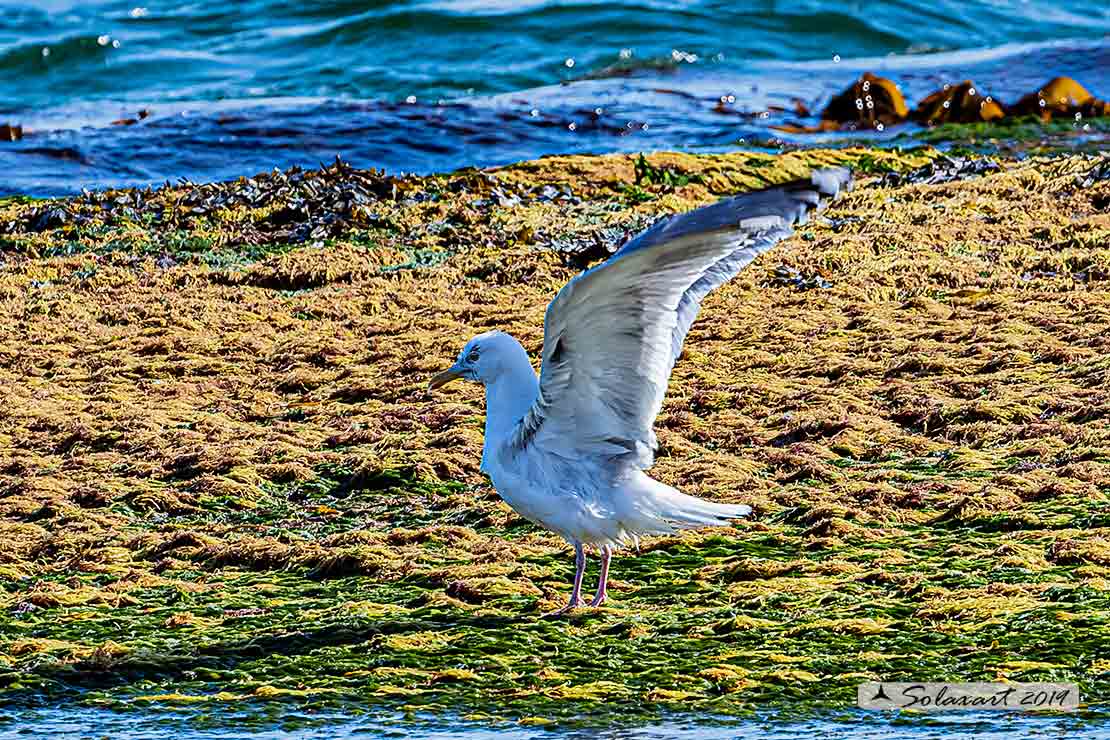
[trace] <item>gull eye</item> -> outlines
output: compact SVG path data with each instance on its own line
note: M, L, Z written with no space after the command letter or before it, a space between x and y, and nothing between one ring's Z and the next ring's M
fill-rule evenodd
M472 349L468 354L466 358L467 362L474 363L478 361L479 357L479 351L476 349Z

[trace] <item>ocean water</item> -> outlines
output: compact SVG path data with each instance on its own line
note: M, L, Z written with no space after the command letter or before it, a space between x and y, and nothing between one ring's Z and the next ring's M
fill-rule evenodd
M434 718L398 723L387 718L329 717L299 713L292 708L284 725L248 723L222 725L215 716L194 712L119 712L91 708L36 709L0 723L0 740L41 737L59 740L95 740L126 737L130 740L159 740L171 736L179 740L235 740L248 736L257 740L591 740L787 740L815 737L835 737L844 740L1011 740L1018 737L1033 740L1110 740L1110 725L1102 718L996 712L945 712L923 715L855 711L840 713L835 717L792 720L745 719L741 720L717 719L707 724L677 717L646 725L582 729L548 726L530 727L506 723L493 726Z
M23 141L0 141L0 193L50 195L96 187L151 184L179 178L222 179L295 164L311 166L339 155L357 165L420 172L499 164L554 153L780 146L783 137L769 126L796 119L795 100L817 113L827 99L865 69L894 77L912 102L948 81L971 78L1000 100L1016 99L1056 74L1070 74L1098 95L1110 95L1110 3L1088 0L935 0L931 2L854 2L842 0L768 0L742 4L720 0L418 0L355 2L249 0L219 3L190 0L43 0L0 4L0 122L24 127ZM792 143L821 142L820 137L793 135Z

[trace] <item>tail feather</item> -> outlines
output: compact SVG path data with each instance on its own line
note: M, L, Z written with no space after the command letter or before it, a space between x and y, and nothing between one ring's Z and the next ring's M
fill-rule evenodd
M752 512L752 507L741 504L722 504L702 500L670 488L659 495L659 518L677 529L695 528L705 526L726 526L730 520L748 517Z
M604 516L591 519L598 529L584 541L591 544L627 545L645 536L671 534L679 530L713 526L727 526L731 520L751 516L752 507L741 504L724 504L707 501L682 493L671 487L653 479L641 471L634 471L614 493Z

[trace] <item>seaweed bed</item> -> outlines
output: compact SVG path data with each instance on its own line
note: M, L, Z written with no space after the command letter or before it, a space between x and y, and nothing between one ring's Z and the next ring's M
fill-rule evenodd
M0 703L229 707L269 716L286 708L455 713L530 723L646 717L674 709L713 715L848 706L863 679L1074 680L1093 709L1106 709L1110 688L1110 182L1108 160L1076 155L1018 161L952 160L932 151L843 150L764 154L553 157L491 171L401 179L343 166L140 192L89 193L67 201L0 201L0 386ZM564 543L515 517L479 473L483 398L474 386L429 395L425 385L472 333L503 326L538 352L546 302L574 272L659 216L738 191L800 175L819 163L850 163L859 187L711 297L691 334L659 420L658 477L698 496L753 505L756 517L735 527L655 539L615 559L612 606L554 621L537 617L563 599L573 564Z

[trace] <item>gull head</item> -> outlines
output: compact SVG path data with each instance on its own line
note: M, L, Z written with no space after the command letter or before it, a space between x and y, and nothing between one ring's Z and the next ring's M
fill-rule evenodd
M526 352L519 342L509 334L499 331L491 331L476 336L468 341L451 367L430 379L429 390L437 389L456 379L470 380L487 385L495 381L504 374L517 371L523 366L531 372L531 366Z

